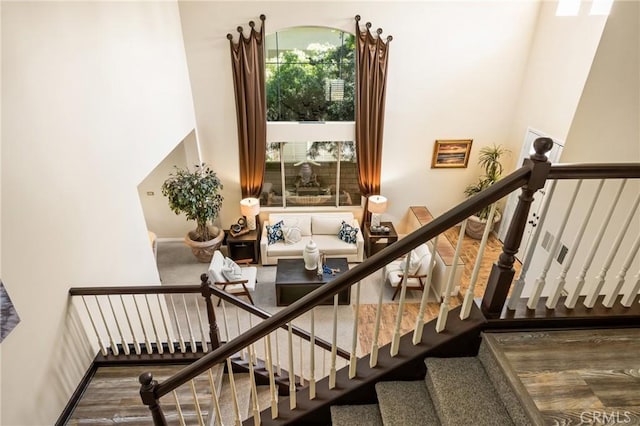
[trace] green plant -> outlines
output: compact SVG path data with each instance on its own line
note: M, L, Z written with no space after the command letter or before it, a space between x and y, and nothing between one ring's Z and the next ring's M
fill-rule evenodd
M196 165L194 171L179 168L174 166L176 170L164 182L162 186L162 194L167 197L171 210L177 214L184 213L187 219L196 221L197 226L192 239L196 241L207 241L215 237L217 233L212 234L207 223L216 219L222 206L223 196L219 193L223 186L216 174L203 162L201 165Z
M490 146L486 146L481 149L478 160L478 164L483 168L484 172L475 184L467 186L464 192L467 197L471 197L489 187L499 180L503 171L503 167L499 160L506 154L510 152L500 145L494 145ZM476 214L481 220L486 220L490 210L490 206L485 207Z

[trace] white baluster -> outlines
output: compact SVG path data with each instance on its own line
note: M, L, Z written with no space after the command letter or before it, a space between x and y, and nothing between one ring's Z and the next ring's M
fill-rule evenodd
M254 358L253 349L251 345L248 347L249 357L249 372L251 388L251 394L252 412L254 420L254 424L257 426L261 425L260 416L260 409L258 404L258 400L256 382L254 372L254 365L252 359Z
M82 295L81 298L86 310L91 324L97 339L100 350L103 356L106 356L108 353L103 343L99 333L90 310L89 309L85 299Z
M280 358L279 346L278 337L278 329L274 330L274 331L276 355L276 371L278 376L282 376L282 372Z
M445 291L445 294L441 295L442 302L441 303L440 310L436 324L436 332L440 333L445 329L449 308L449 299L454 288L454 279L457 267L462 244L464 238L467 221L465 218L461 225L460 231L453 260L453 264L449 275Z
M406 256L405 267L403 272L403 276L399 285L401 286L401 290L395 324L390 351L390 355L394 357L398 354L399 348L399 343L401 331L401 325L405 302L407 285L408 285L408 281L410 261L413 251L410 251Z
M119 350L113 338L109 328L102 309L98 299L96 295L94 298L96 303L102 320L108 336L112 352L115 356L119 356Z
M591 265L604 234L607 228L623 189L626 183L626 179L624 179L621 184L613 202L612 203L608 212L600 227L600 228L594 240L591 248L584 263L581 271L577 279L577 283L574 290L566 300L565 305L568 309L573 309L579 297L585 282L585 277Z
M588 209L583 220L564 262L564 267L561 273L556 280L556 285L563 288L565 287L567 274L573 263L574 259L583 237L587 226L592 216L593 211L598 199L604 183L604 179L600 180ZM580 292L581 291L575 291L565 299L565 306L572 309L574 307Z
M124 336L122 331L113 305L111 299L109 295L107 295L106 298L108 301L116 326L118 332L120 337L123 350L126 355L129 355L130 353L129 347Z
M292 329L292 324L290 321L288 324L288 344L289 378L290 396L289 394L290 402L290 409L292 410L296 408L296 392L295 379L294 360L292 338L293 334Z
M416 321L413 338L413 344L416 345L421 342L424 326L424 316L427 304L428 295L431 288L432 278L432 273L435 265L436 259L435 251L437 246L438 236L437 234L431 241L431 246L430 255L431 257L427 272L427 276L424 290L421 298L421 302Z
M253 358L251 359L251 363L252 361L254 365L257 365L258 364L257 359L257 355L252 343L253 354ZM249 330L253 328L252 321L252 314L249 312L247 312L249 326Z
M535 251L536 250L532 249L527 251L525 258L524 258L518 279L514 281L509 299L507 305L507 309L512 310L516 309L520 299L526 280L526 275ZM544 202L539 219L531 237L530 247L534 248L536 246L547 215L548 210L552 200L555 189L553 182L550 186L547 197L545 197Z
M373 338L371 351L370 356L370 367L373 368L377 365L379 346L379 335L381 319L382 301L383 301L384 285L379 290L378 303L376 309L376 316L375 320Z
M310 399L314 399L316 396L315 363L315 327L314 308L311 308L310 313L310 361L309 384L309 391Z
M226 309L226 302L223 300L221 300L221 305L223 313L223 320L225 333L226 337L226 341L227 343L231 340L231 336L230 336L228 323Z
M127 323L128 324L134 346L135 353L139 355L141 354L141 349L139 343L136 338L130 319L128 313L128 311L125 305L122 295L119 295L122 307L124 311ZM135 300L135 296L133 296L134 298Z
M239 311L240 309L238 307L234 306L236 322L237 330L237 336L239 336L242 334L241 329L239 315ZM247 360L247 356L246 355L245 350L244 348L240 350L240 355L242 360Z
M181 426L186 426L185 420L182 412L181 407L176 390L172 391L176 405L176 409L179 421Z
M305 386L304 372L303 365L303 341L301 337L299 337L299 368L298 370L300 371L299 376L299 382L301 386Z
M196 341L191 322L189 315L189 310L187 306L185 294L183 292L182 297L182 299L184 310L185 315L187 323L187 329L189 333L190 340L192 353L196 353L197 351Z
M626 274L632 263L640 247L640 235L638 235L623 265L622 266L620 271L616 277L616 285L606 296L603 302L603 305L608 308L612 307L620 292L625 282Z
M265 336L266 340L265 342L266 346L266 359L268 368L269 376L269 380L271 403L271 409L272 419L278 418L278 396L275 383L275 378L271 346L271 335L269 334Z
M152 354L153 350L152 346L147 334L146 329L144 325L144 321L141 314L137 300L134 294L132 296L134 303L134 304L138 317L141 327L145 344L146 348L148 354ZM151 318L152 323L153 322L153 318Z
M208 347L207 336L205 332L205 328L203 323L202 314L201 316L200 306L198 302L199 299L197 295L194 295L194 299L195 303L199 326L200 333L201 337L201 341L203 352L208 352Z
M333 316L332 346L331 353L330 369L329 378L329 389L334 389L336 382L336 369L337 347L337 330L338 298L338 294L334 295Z
M492 229L492 226L488 225L493 223L493 219L497 208L497 203L493 203L491 207L488 216L486 220L486 224L477 255L469 286L466 293L460 313L460 319L464 320L469 317L472 305L474 301L475 288L485 250L489 235Z
M356 375L357 357L356 353L358 336L359 305L360 293L360 280L356 284L356 293L355 308L353 326L352 341L352 345L349 364L349 378L351 379L355 377Z
M212 404L214 408L215 413L209 415L209 418L215 418L214 425L222 426L221 411L219 403L219 399L217 393L216 386L214 380L212 369L208 369L208 374L211 391Z
M202 413L198 399L194 380L192 378L190 381L190 386L194 402L194 406L199 426L204 426L204 422Z
M596 282L592 290L585 299L584 304L587 308L593 308L603 286L606 278L607 273L613 261L626 234L640 202L640 194L638 194L625 222L621 228L610 250L610 252L600 272L596 278Z
M240 412L237 392L234 378L233 369L232 363L230 358L226 359L227 364L228 376L231 390L232 402L234 413L234 422L235 426L241 426L241 416ZM222 303L224 306L224 301Z
M170 333L168 324L162 305L159 294L156 294L156 297L158 305L158 309L160 312L167 342L169 352L172 354L176 351L173 344L173 338ZM151 308L147 297L145 294L145 298L150 317L152 321L153 328L159 353L162 354L164 353L164 349L161 340L160 336L156 329L155 322L153 319Z
M635 299L640 293L640 272L634 276L635 283L632 289L626 294L624 296L621 301L621 304L626 307L631 307Z
M180 347L181 352L184 353L186 352L186 347L182 333L180 325L178 320L177 313L174 301L172 295L168 295L170 303L172 308L173 318L176 325Z

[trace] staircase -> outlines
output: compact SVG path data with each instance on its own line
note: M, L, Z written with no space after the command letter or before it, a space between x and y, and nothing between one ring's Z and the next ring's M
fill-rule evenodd
M456 425L471 424L478 426L505 425L525 426L533 424L523 409L518 397L507 380L492 351L483 338L478 357L438 358L426 358L427 373L424 380L416 381L392 381L378 382L375 387L378 404L331 406L332 425L337 426L370 425L402 426L423 425Z

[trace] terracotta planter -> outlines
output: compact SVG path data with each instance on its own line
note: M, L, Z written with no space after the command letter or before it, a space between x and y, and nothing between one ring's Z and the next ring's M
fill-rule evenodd
M213 232L218 231L218 233L216 237L208 241L203 242L195 241L192 238L194 231L189 232L185 237L185 243L191 248L192 252L199 262L205 263L209 263L213 256L214 252L220 248L224 239L224 231L218 227L212 229Z
M468 218L465 230L465 234L474 239L481 239L484 233L487 222L474 215ZM496 211L493 222L491 225L491 229L500 221L501 217L500 212Z

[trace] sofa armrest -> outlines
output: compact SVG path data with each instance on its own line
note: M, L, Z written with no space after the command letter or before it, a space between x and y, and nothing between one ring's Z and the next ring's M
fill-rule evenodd
M352 221L352 226L356 227L360 230L359 231L356 235L357 255L357 261L361 263L364 259L364 242L363 231L359 224L358 220L354 218L353 223Z

